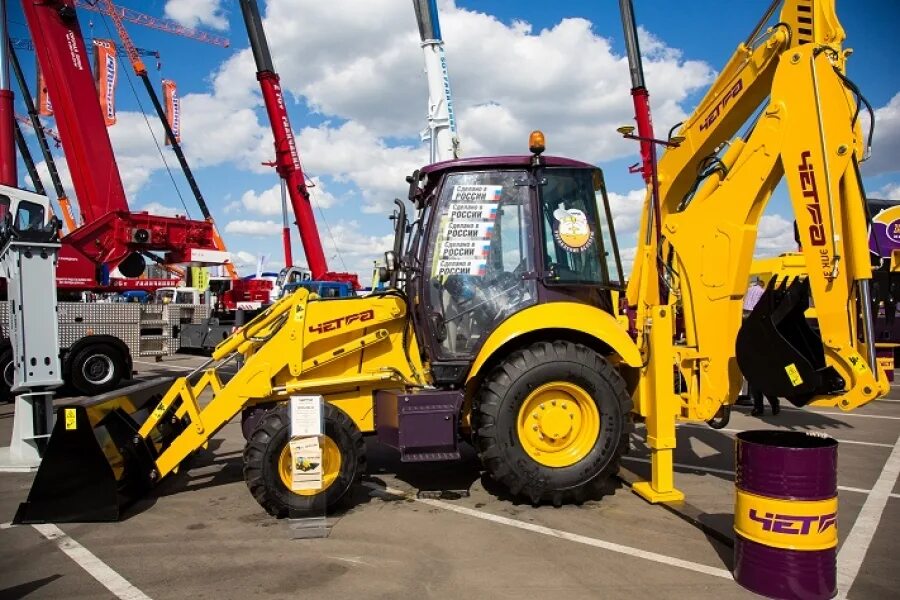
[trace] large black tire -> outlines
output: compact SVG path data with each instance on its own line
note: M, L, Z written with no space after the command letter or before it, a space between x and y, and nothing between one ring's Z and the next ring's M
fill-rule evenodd
M525 497L535 504L550 502L557 506L569 501L579 502L602 493L610 478L618 472L620 458L627 451L633 426L631 419L632 401L621 376L601 355L583 345L565 341L536 343L512 353L489 373L477 392L473 415L477 448L484 467L493 478L501 483L515 496ZM558 467L547 466L538 462L528 454L519 438L517 423L520 408L534 390L552 382L564 382L576 385L589 395L599 411L600 431L593 446L574 464Z
M126 358L122 354L120 350L110 344L102 343L91 343L77 350L68 362L68 382L80 393L87 396L98 395L117 388L123 379L128 375Z
M336 444L341 456L340 470L335 480L322 493L307 496L294 493L285 485L279 474L279 462L283 448L288 444L290 424L287 409L283 406L266 411L256 425L247 442L244 453L244 477L251 494L268 513L278 518L321 514L336 507L354 484L358 483L366 469L365 444L361 433L349 416L338 408L326 402L324 410L325 427L323 432Z
M13 356L11 347L5 345L0 347L0 403L5 402L11 402L13 399L11 392L11 388L13 384L14 370Z

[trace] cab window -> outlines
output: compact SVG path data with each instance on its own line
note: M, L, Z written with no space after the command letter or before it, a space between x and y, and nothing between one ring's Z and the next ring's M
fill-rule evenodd
M21 200L18 204L16 213L14 226L21 231L32 229L40 229L44 224L44 207L39 204L25 200Z
M588 169L578 169L555 168L545 170L541 188L541 222L543 238L544 278L547 284L570 284L607 285L619 283L621 278L616 245L604 199L599 193L596 172Z
M0 195L0 221L1 223L6 217L9 212L10 208L10 200L8 196L4 195Z

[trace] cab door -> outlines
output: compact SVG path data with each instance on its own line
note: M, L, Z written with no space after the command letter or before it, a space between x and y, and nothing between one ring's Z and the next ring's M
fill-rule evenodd
M430 354L436 378L441 380L441 365L468 366L483 339L505 318L537 302L532 212L533 187L526 170L460 172L447 175L437 193L425 254L421 297L425 306L426 347ZM451 368L447 379L456 379L465 369Z

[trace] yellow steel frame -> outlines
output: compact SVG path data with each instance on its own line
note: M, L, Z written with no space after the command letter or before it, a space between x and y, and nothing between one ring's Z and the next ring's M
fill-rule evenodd
M317 300L301 289L279 301L217 347L207 367L177 380L142 425L139 435L146 439L167 414L189 419L189 425L156 459L156 476L162 477L174 471L188 455L205 444L207 440L244 408L258 403L285 400L295 393L320 394L344 410L363 432L374 430L372 402L374 389L388 387L421 386L427 383L407 317L405 302L401 296L391 294L359 298ZM239 354L246 362L226 385L217 370ZM211 392L211 401L203 405L203 396Z
M870 279L866 218L856 164L862 155L862 141L854 99L839 77L845 68L844 33L835 15L833 0L789 0L784 3L778 25L740 46L693 115L678 133L686 142L666 152L659 162L661 228L649 220L651 196L646 199L635 264L627 293L629 304L637 308L638 344L646 359L635 395L636 413L646 418L652 461L652 480L636 484L633 490L651 502L664 502L683 497L674 486L672 464L677 419L708 421L736 398L742 381L734 351L759 221L777 182L786 177L807 264L819 266L810 270L809 277L828 363L848 382L845 394L820 398L816 401L850 410L887 393L887 379L869 364L874 362L858 339L856 319L848 319L848 306L857 306L857 282ZM720 158L726 169L707 178L686 206L683 202L693 183L700 161L724 144ZM767 97L768 101L746 140L733 136ZM684 339L673 340L673 311L683 313ZM672 390L673 368L686 384L683 392ZM661 279L670 288L665 301L659 287Z

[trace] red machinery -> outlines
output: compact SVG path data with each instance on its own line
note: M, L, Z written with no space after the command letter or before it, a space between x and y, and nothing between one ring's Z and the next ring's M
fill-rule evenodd
M164 252L166 263L218 264L228 256L216 249L212 224L208 222L130 212L112 147L100 109L84 41L77 19L74 0L23 0L23 10L34 41L35 50L53 103L57 126L85 224L63 238L58 270L58 286L62 289L96 289L110 286L108 275L116 267L126 277L138 277L145 269L145 256L151 252Z
M360 288L356 273L329 272L314 216L296 143L289 119L279 77L275 71L262 25L256 0L240 0L241 7L257 69L257 75L273 134L276 154L274 165L279 175L285 182L313 281L341 281L351 283L356 289ZM284 232L285 257L290 257L290 242L289 231Z

